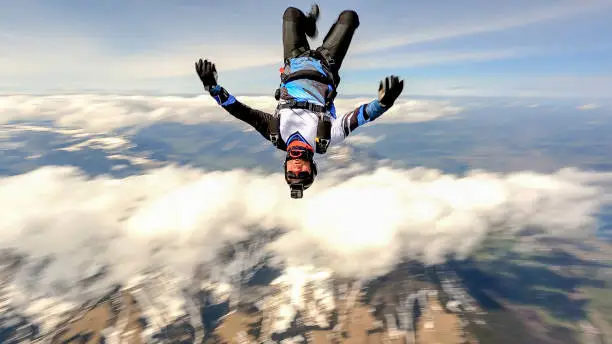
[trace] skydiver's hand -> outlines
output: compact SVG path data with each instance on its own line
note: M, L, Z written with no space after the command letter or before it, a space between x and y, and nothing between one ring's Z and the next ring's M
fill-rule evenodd
M403 90L404 85L403 80L399 80L397 76L392 75L385 78L385 80L380 82L378 93L378 98L381 104L385 107L391 107L399 96Z
M211 61L199 59L195 64L195 68L198 75L200 79L203 84L206 91L210 91L213 87L217 85L217 77L218 77L215 65Z

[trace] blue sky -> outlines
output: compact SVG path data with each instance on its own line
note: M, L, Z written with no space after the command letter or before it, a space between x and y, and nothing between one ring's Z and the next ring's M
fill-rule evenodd
M342 71L341 94L375 94L379 79L390 74L399 75L406 80L406 95L556 97L598 98L612 96L612 0L510 0L506 1L464 0L412 1L394 0L362 1L335 0L321 2L320 36L310 44L317 46L342 9L354 9L359 13L361 22ZM183 93L201 93L201 87L192 65L198 57L209 57L217 63L221 83L234 93L253 93L272 94L278 81L278 70L282 56L281 28L282 14L287 6L295 6L307 11L312 1L205 1L115 0L88 2L74 0L0 1L0 91L7 93L75 91Z

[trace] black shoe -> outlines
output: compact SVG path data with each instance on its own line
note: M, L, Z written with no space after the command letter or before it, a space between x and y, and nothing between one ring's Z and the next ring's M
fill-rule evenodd
M310 11L307 16L306 21L307 23L306 34L308 37L315 38L318 36L317 22L319 17L320 12L318 4L313 4Z

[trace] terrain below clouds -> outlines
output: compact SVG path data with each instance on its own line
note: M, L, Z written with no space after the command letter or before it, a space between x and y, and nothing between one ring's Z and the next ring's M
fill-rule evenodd
M195 276L204 266L221 265L224 270L205 278L216 298L224 299L238 280L265 262L280 267L308 266L333 272L334 278L351 277L368 280L392 271L398 264L411 259L430 265L471 256L490 238L506 237L520 247L525 236L554 237L592 237L609 208L612 177L605 167L607 139L604 132L610 123L595 109L579 118L566 113L556 116L539 113L486 107L468 111L444 101L404 101L373 125L365 127L319 160L322 173L302 200L290 200L280 169L282 157L256 133L222 111L209 97L83 96L9 96L0 98L8 113L0 127L0 203L0 245L4 275L2 293L10 294L11 305L31 315L56 314L105 294L117 284L148 291L165 313L181 315L191 298L180 294L183 288L194 291ZM253 242L234 263L218 263L230 247L240 247L245 241ZM272 110L271 97L243 97L250 106ZM340 100L338 110L355 106L359 99ZM19 270L14 270L8 257L17 257ZM158 279L174 287L154 288ZM152 277L151 272L166 272L170 277ZM520 111L512 118L507 111ZM541 165L529 163L535 158Z

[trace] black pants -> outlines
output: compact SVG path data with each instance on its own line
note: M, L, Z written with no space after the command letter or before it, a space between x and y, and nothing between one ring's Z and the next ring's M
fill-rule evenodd
M339 16L325 37L321 46L315 50L324 51L327 55L332 58L334 63L331 67L335 77L339 81L339 71L342 63L347 53L353 36L359 25L359 18L356 12L351 10L344 10ZM288 7L285 11L283 17L283 38L284 60L297 57L311 50L307 38L306 31L313 31L307 26L315 24L308 21L306 15L300 10L294 7Z

